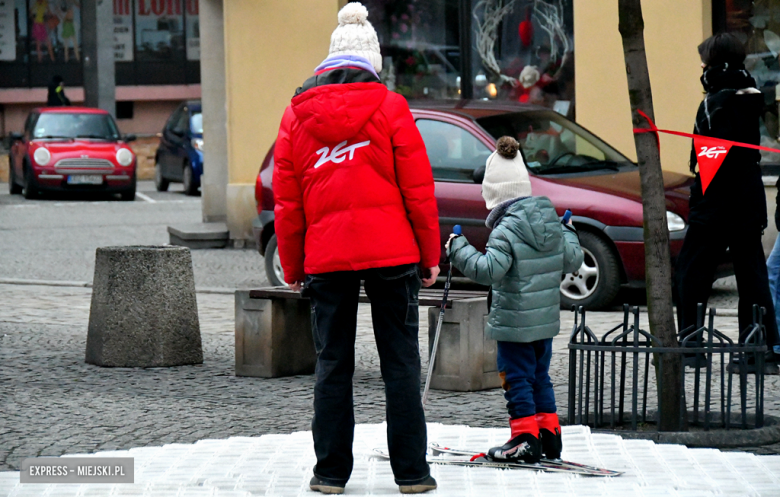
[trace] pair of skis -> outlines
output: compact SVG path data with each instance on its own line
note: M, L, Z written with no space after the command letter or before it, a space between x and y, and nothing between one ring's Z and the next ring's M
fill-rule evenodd
M533 464L518 462L509 462L493 460L481 452L448 448L435 443L430 443L427 461L431 464L439 464L502 469L523 469L547 472L566 473L572 473L587 476L609 477L620 476L622 472L595 467L567 461L542 459L539 463ZM389 459L389 454L379 449L374 449L374 454L385 459Z

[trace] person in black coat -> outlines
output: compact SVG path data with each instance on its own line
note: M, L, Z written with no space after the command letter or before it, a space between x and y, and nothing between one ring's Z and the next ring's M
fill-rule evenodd
M63 79L60 75L55 75L48 87L47 106L49 107L66 106L70 106L71 104L70 100L65 96Z
M776 362L778 356L770 349L780 343L774 308L770 292L765 258L761 238L767 223L766 200L758 151L742 147L732 147L704 194L697 164L697 150L692 149L690 167L696 178L691 190L689 226L677 263L676 274L679 329L693 331L697 322L697 305L708 301L717 266L726 259L727 249L733 263L739 291L739 330L745 330L752 324L754 304L764 307L767 313L764 318L770 350L767 354L767 361ZM697 112L694 134L758 145L760 140L759 121L763 105L763 96L756 88L756 82L743 66L746 55L744 47L734 35L726 32L707 39L699 47L703 70L701 78L706 94Z

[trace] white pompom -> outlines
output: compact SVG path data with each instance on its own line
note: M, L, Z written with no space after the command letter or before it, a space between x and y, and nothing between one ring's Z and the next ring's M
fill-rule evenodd
M362 24L366 22L368 15L367 9L360 2L351 2L341 9L338 16L339 25L343 26L349 24Z

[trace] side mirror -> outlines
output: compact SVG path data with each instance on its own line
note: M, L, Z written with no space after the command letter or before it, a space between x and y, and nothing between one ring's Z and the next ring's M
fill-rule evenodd
M137 138L138 137L134 134L128 134L124 136L123 140L125 143L129 143L136 140Z
M472 176L474 183L478 184L482 184L484 179L486 168L485 166L481 166L476 169L473 172Z

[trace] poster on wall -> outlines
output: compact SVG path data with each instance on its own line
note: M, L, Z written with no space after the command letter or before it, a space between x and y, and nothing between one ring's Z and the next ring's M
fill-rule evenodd
M16 59L16 32L14 22L14 16L15 4L14 0L0 0L0 60L5 61L12 61Z
M136 0L136 11L135 44L139 60L155 60L162 61L183 59L185 50L184 43L184 36L182 0Z
M81 31L80 20L80 0L63 0L59 1L45 0L29 0L28 11L30 27L30 37L29 42L31 57L39 63L47 63L64 61L77 63L81 61L80 50L80 35Z
M134 60L132 0L114 0L113 5L113 15L114 55L115 61L122 62L129 62Z
M187 60L194 61L200 60L200 47L199 24L199 0L186 0L186 54Z

